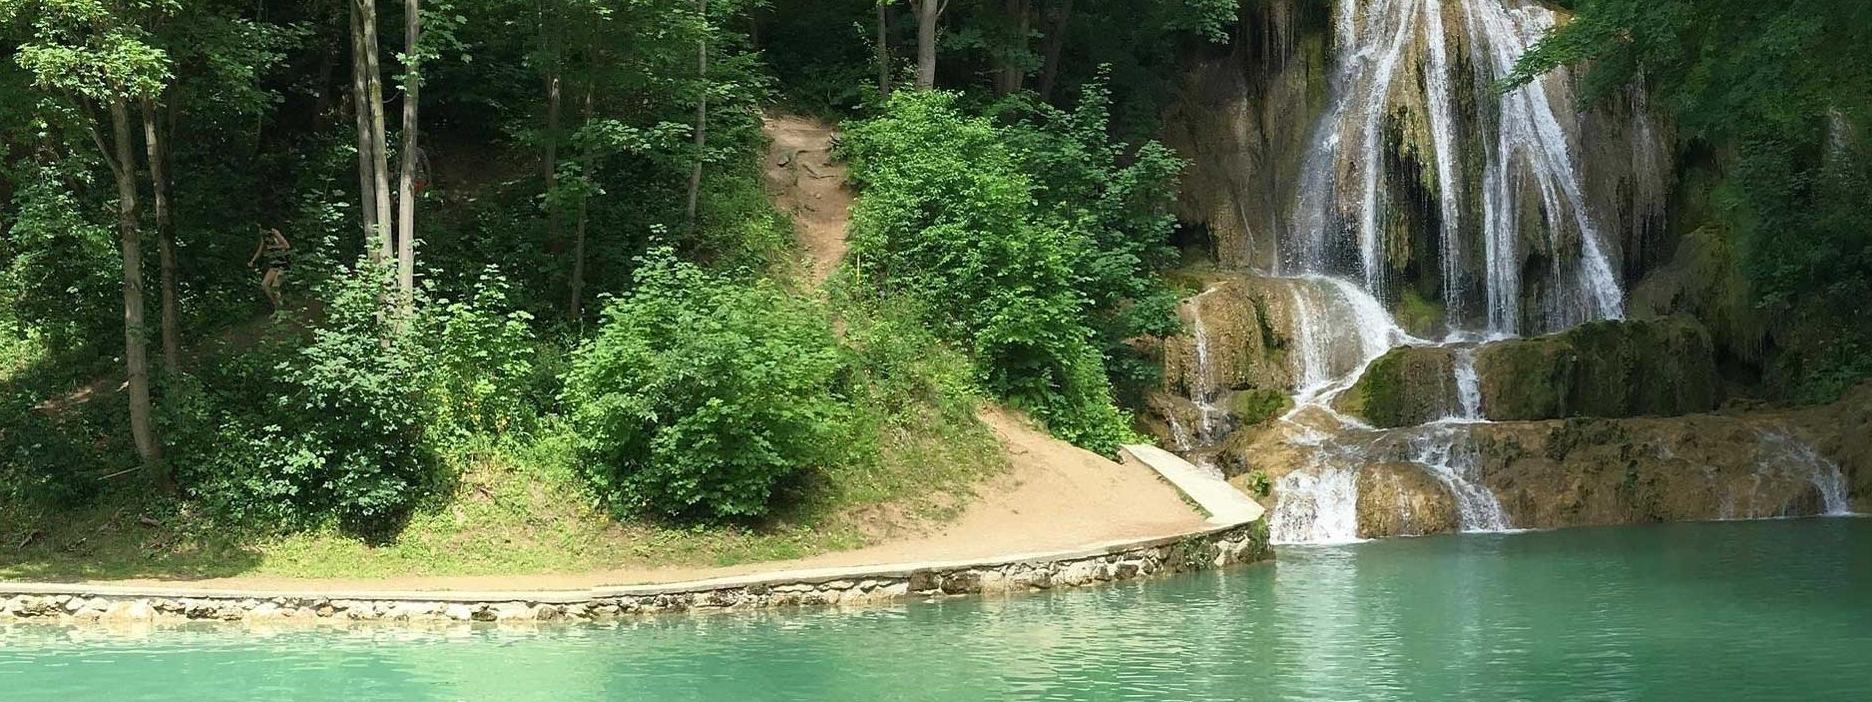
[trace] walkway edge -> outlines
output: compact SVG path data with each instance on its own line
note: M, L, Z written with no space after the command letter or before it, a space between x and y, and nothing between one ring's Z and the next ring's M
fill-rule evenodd
M1154 446L1139 444L1121 446L1121 454L1129 460L1135 460L1151 469L1211 515L1208 521L1214 524L1235 524L1260 520L1266 511L1261 505L1228 483L1216 471L1200 468L1174 454Z
M88 622L170 620L440 621L586 620L652 612L851 604L968 594L1016 592L1085 586L1264 560L1271 555L1266 524L1258 518L1170 536L1103 543L1080 549L964 561L926 562L775 572L674 583L601 587L562 591L494 591L238 590L87 584L0 582L0 621Z

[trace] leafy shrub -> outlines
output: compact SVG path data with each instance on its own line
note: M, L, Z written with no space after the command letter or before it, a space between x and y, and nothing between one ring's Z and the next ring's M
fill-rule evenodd
M415 508L441 485L437 459L425 431L437 414L426 393L428 355L411 330L379 302L387 294L380 275L369 271L332 280L324 318L312 326L300 347L277 343L244 354L256 359L277 359L272 368L244 378L263 389L249 406L231 391L195 400L182 392L170 406L190 418L198 450L184 477L194 493L219 514L235 522L307 528L333 517L346 531L370 537L389 536Z
M540 372L540 345L531 327L532 314L512 308L507 280L493 267L489 267L466 299L432 298L416 319L417 336L426 354L427 391L435 407L437 427L456 434L500 435L529 429L538 418L543 398L550 396L549 377Z
M1010 125L962 113L954 95L931 91L904 92L890 99L883 116L849 126L846 143L856 180L864 187L853 221L853 259L865 285L921 301L925 319L944 337L966 345L980 366L985 387L1032 412L1060 437L1108 454L1129 436L1128 421L1112 400L1114 369L1128 378L1149 375L1135 364L1119 363L1121 340L1142 334L1162 335L1176 330L1168 298L1151 272L1168 260L1169 200L1178 162L1158 145L1140 148L1132 165L1119 167L1121 147L1109 142L1103 90L1088 89L1086 102L1073 114L1042 106L1015 106Z
M768 514L803 471L838 460L848 435L848 408L835 389L842 363L827 315L814 304L787 296L769 281L741 285L679 260L667 249L657 249L641 260L634 292L606 308L599 334L576 350L562 399L578 436L583 472L600 498L617 514L708 521L756 518Z

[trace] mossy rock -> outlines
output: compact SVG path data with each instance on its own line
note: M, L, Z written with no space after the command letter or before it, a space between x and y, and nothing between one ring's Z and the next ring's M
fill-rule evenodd
M1674 318L1661 320L1592 322L1553 335L1499 342L1484 346L1476 355L1484 416L1494 420L1532 420L1575 417L1673 416L1714 410L1718 402L1718 382L1713 347L1707 332L1692 320Z
M1454 349L1442 347L1397 347L1372 362L1361 377L1336 403L1339 410L1379 427L1396 427L1420 424L1448 416L1459 403L1454 382Z
M1233 393L1229 398L1228 409L1231 414L1243 426L1253 426L1262 424L1279 416L1292 407L1292 398L1281 390L1271 389L1249 389Z

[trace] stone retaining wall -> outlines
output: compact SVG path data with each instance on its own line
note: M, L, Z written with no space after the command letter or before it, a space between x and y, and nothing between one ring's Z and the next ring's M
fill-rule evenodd
M277 593L21 583L0 583L0 622L208 621L381 621L398 622L599 620L646 613L836 605L989 593L1007 593L1087 586L1264 560L1271 556L1266 521L1258 520L1175 537L1111 544L1081 551L986 561L777 573L674 584L597 588L590 591L514 593L415 592L398 593Z

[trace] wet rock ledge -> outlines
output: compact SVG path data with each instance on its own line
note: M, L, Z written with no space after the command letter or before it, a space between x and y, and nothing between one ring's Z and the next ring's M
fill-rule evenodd
M1013 593L1088 586L1260 561L1271 557L1265 519L1178 536L1106 545L1080 551L979 562L939 563L766 574L673 584L598 588L587 591L484 593L461 592L345 593L248 592L0 582L0 622L262 621L483 622L591 621L650 613L860 604L978 594Z

